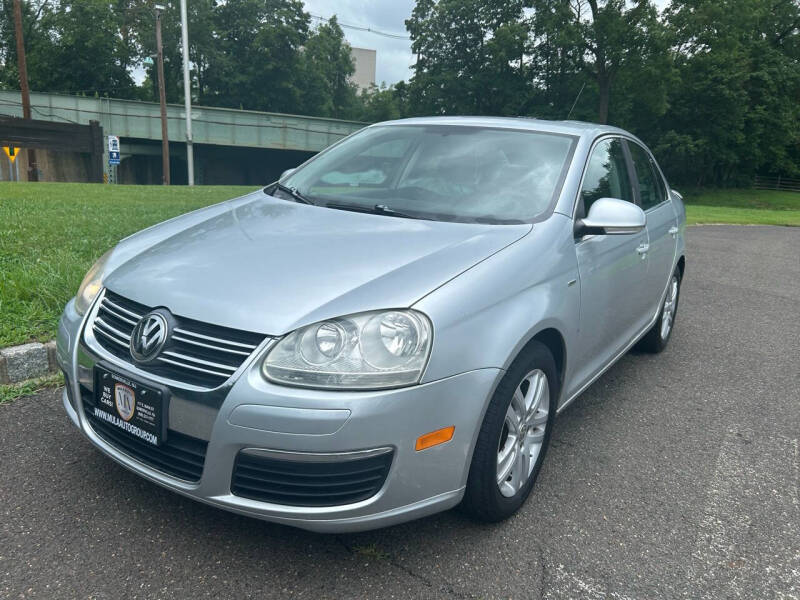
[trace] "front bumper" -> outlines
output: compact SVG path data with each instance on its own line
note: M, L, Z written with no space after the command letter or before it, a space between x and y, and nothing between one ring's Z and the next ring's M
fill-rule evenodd
M184 481L142 463L97 434L83 411L82 394L91 393L93 364L102 359L120 372L147 382L147 378L129 372L120 360L112 361L82 335L83 321L69 302L59 324L57 357L66 377L63 405L71 420L96 447L128 469L156 483L197 500L238 513L321 532L357 531L387 526L455 507L463 496L472 450L485 409L500 373L497 369L476 370L421 385L393 390L370 392L333 392L290 388L267 383L261 376L255 359L234 376L232 387L214 395L173 388L168 417L169 429L209 442L199 482ZM307 460L319 454L335 460L337 455L379 448L392 448L393 456L386 481L373 497L349 504L332 506L298 506L258 501L232 494L231 485L234 463L239 452L245 448L283 451L284 456ZM413 448L418 436L454 424L456 433L450 442L419 452Z

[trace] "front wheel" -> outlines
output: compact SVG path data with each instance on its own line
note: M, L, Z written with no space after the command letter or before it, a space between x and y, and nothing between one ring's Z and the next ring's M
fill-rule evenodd
M542 464L548 446L558 398L560 385L552 353L542 344L535 341L530 343L510 367L498 386L489 404L474 451L464 498L461 506L464 511L482 521L495 522L508 518L518 510L529 495Z
M653 326L638 344L639 348L647 352L656 353L663 351L666 347L672 332L677 311L681 280L681 275L680 270L677 266L672 275L658 318Z

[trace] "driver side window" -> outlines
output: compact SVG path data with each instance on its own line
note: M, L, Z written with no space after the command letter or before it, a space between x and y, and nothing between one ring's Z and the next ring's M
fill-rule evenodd
M633 191L631 185L622 141L618 138L611 138L602 141L596 145L588 161L581 191L578 209L578 217L586 216L592 203L601 198L608 197L634 202Z

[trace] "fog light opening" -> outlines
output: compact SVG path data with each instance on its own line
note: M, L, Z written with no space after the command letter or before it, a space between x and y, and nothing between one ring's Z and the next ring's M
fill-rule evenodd
M420 436L416 441L415 450L419 451L438 445L448 442L453 438L455 427L453 426L449 426Z

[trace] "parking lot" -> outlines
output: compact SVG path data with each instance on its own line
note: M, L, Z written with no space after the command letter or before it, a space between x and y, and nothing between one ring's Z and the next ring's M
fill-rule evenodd
M519 514L500 525L479 525L451 512L388 529L352 535L320 535L240 517L190 501L132 475L93 449L69 422L60 405L61 390L52 390L0 407L0 597L5 598L515 598L800 598L800 228L705 226L688 230L687 268L675 331L669 347L662 355L628 354L558 418L549 454L531 498Z

